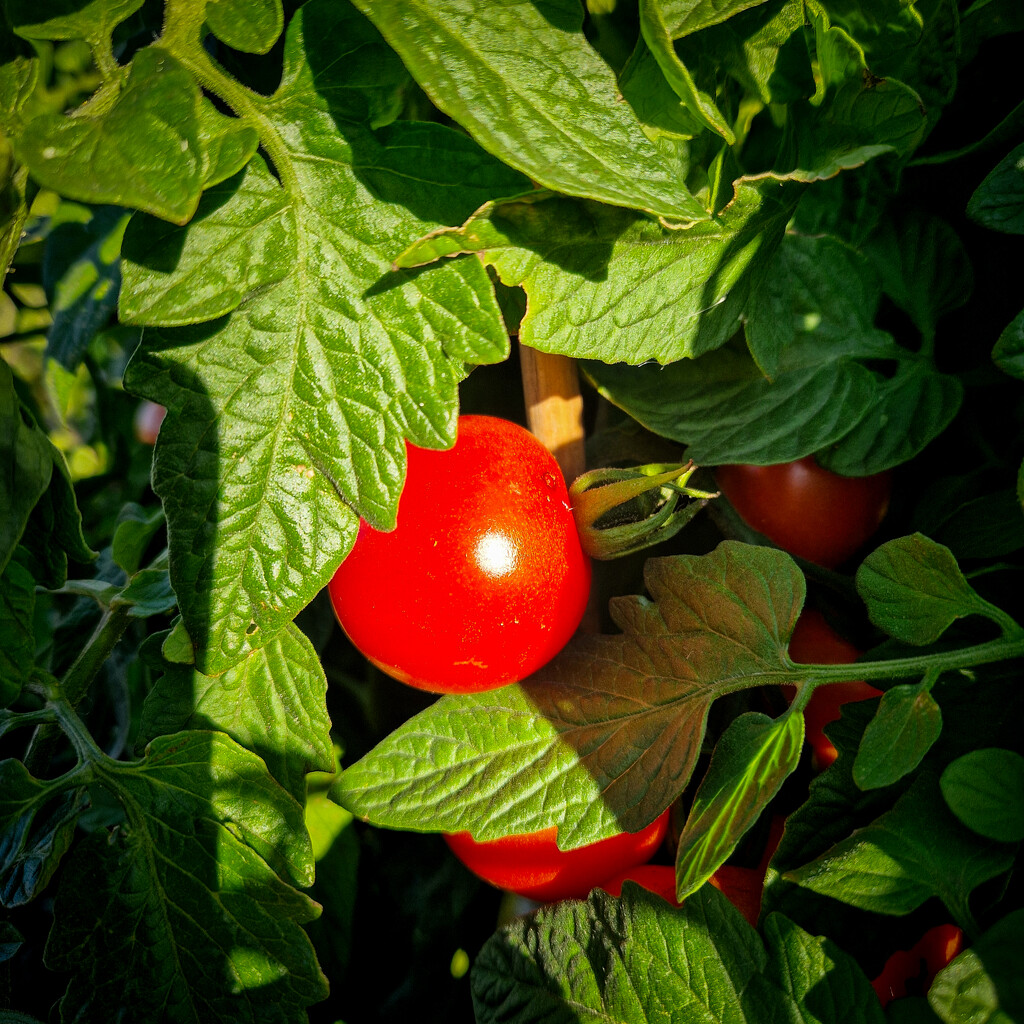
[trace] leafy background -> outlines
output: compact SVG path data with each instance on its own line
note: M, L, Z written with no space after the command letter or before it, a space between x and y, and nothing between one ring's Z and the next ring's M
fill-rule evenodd
M141 1020L405 1018L430 999L437 1019L568 1013L565 989L595 1014L696 1013L690 963L704 963L735 1018L882 1019L867 984L884 950L950 915L977 940L912 1019L964 1020L964 986L983 979L992 1021L1017 1015L1004 949L1019 941L1019 793L1009 784L975 800L995 765L1016 779L1018 696L1004 663L1020 653L1022 317L1013 269L1020 263L1022 109L1012 63L1024 28L1016 3L796 2L490 3L69 0L51 8L5 0L0 45L0 253L9 265L3 312L0 664L1 980L13 1006L45 1019L58 990L62 1019L107 1019L126 1003ZM600 571L606 633L577 642L539 678L485 696L431 702L370 674L316 597L352 543L359 520L393 524L407 444L449 445L460 408L521 416L510 332L526 345L579 359L587 380L592 462L674 446L703 464L786 461L812 452L835 471L858 475L896 467L900 484L878 548L856 573L825 574L768 548L719 539L754 540L723 506L658 553ZM467 827L482 836L558 823L567 846L645 823L680 796L674 833L683 912L672 914L638 891L547 910L492 937L498 900L453 863L432 831ZM835 726L840 760L810 785L800 717L773 698L775 684L829 681L789 660L786 643L804 600L828 606L873 655L862 671L887 693ZM790 815L755 935L703 881L723 862L757 862L766 803ZM153 455L130 437L138 397L168 408ZM482 775L434 755L454 738L479 750ZM681 951L649 973L637 965L669 944ZM391 980L385 996L364 981L384 961Z

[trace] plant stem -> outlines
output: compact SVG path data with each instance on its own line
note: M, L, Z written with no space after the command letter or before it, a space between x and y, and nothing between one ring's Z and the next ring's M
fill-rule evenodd
M72 713L87 691L89 686L127 628L130 617L130 605L124 604L114 606L106 611L89 640L61 681L58 694L51 698L50 705L56 709L63 707ZM58 711L58 725L47 724L38 726L29 744L24 764L32 774L39 775L50 762L57 740L63 731L67 733L64 716ZM77 749L79 745L71 735Z

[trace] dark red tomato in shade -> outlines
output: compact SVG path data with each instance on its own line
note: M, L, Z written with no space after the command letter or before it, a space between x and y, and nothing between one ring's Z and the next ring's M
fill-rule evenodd
M582 550L564 481L554 457L532 434L517 424L490 416L461 416L454 447L439 452L409 446L407 476L393 532L379 532L362 523L355 546L328 585L336 617L355 646L380 669L403 682L428 691L461 693L485 690L526 678L558 653L576 630L587 606L591 577L591 562Z
M562 851L558 848L555 827L532 833L512 836L479 843L467 832L445 835L444 839L457 858L472 872L495 887L540 902L551 902L563 899L584 898L605 879L619 872L647 862L657 852L667 833L670 815L668 809L647 827L636 833L625 832L573 850Z
M851 681L821 685L815 690L804 712L805 739L812 749L815 767L821 770L834 763L838 752L824 734L824 727L840 717L842 704L878 696L883 692L863 681ZM860 655L858 648L838 634L829 624L821 612L814 608L805 608L798 619L789 644L790 655L794 661L802 663L833 664L854 663Z
M892 1000L909 996L922 996L926 995L936 975L958 955L963 947L963 934L960 928L952 924L942 924L928 930L910 950L899 950L889 958L879 976L874 979L872 984L882 1006L887 1006Z
M843 477L821 467L811 455L794 462L765 466L739 464L719 466L715 474L718 486L743 520L778 546L792 554L829 568L840 566L857 553L878 529L888 509L891 492L891 471L864 477Z

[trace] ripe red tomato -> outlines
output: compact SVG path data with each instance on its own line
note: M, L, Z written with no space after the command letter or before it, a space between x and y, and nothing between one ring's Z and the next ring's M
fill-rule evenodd
M809 456L793 462L767 466L741 465L721 465L716 472L717 485L744 521L786 551L826 567L835 568L853 556L878 529L888 509L891 490L891 472L863 477L843 477L826 470Z
M912 995L922 996L927 993L937 973L950 963L961 951L963 943L963 935L960 928L952 924L944 924L929 929L909 951L899 950L890 957L878 977L871 982L883 1007L894 999Z
M815 690L804 712L805 738L812 748L815 766L821 771L835 761L838 752L824 734L824 727L840 717L842 705L848 702L879 696L881 691L861 680L822 685ZM832 664L853 663L861 652L852 644L836 633L817 609L805 608L798 619L789 644L790 654L794 661L805 663Z
M167 410L163 405L147 400L143 400L136 409L133 423L135 436L139 442L149 445L155 444L159 431Z
M765 876L768 866L781 839L786 819L777 814L772 820L762 857L758 865L754 868L726 865L719 868L709 880L711 884L722 892L752 926L756 927L759 916ZM672 865L643 864L622 871L601 883L600 887L614 896L620 896L624 882L632 881L677 907L682 905L676 898L675 869Z
M407 480L400 500L395 531L379 532L362 523L355 546L329 584L330 597L339 622L356 647L381 670L410 685L435 692L470 692L489 689L525 678L557 654L576 630L588 603L591 563L582 550L563 478L554 457L530 432L513 423L490 416L461 416L456 443L450 450L432 451L409 446Z
M511 836L487 842L476 842L468 832L445 835L445 841L461 862L480 878L498 888L538 901L553 901L572 898L585 898L592 889L617 872L646 863L662 844L668 828L670 814L667 810L652 823L637 833L625 832L574 850L562 851L557 846L555 827L533 833Z

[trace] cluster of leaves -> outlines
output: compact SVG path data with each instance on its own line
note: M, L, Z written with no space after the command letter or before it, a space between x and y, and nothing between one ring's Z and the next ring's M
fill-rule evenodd
M578 1012L685 1020L712 1004L732 1020L883 1020L867 981L898 931L912 942L935 916L961 924L972 945L901 1020L1011 1020L1023 1011L1010 950L1024 929L1015 863L1024 834L1019 692L1011 667L1024 653L1017 559L1024 548L1024 470L1019 461L1024 315L987 275L1024 232L1024 106L965 96L963 78L1024 27L1017 0L919 0L641 0L637 3L282 0L3 0L0 27L0 263L6 272L0 402L0 995L44 1016L58 975L62 1020L305 1020L310 1006L349 1015L360 961L350 942L356 892L403 885L433 894L416 927L439 927L438 901L468 892L449 860L369 868L359 846L385 854L398 848L351 819L411 832L469 830L480 839L556 825L566 848L644 825L676 804L678 912L636 890L539 911L488 938L472 970L477 1019L577 1019ZM324 624L315 599L354 541L359 522L393 526L409 443L444 448L479 367L508 360L510 331L525 345L579 359L602 410L683 447L698 463L781 462L813 453L834 470L855 475L899 467L903 484L881 545L849 576L816 572L771 548L685 532L644 570L645 594L612 601L614 632L579 639L535 678L485 695L442 698L393 729L373 701L394 696ZM886 691L834 727L839 760L807 789L801 708L850 668L795 665L786 646L809 590L835 603L876 649L856 672ZM704 882L726 860L742 858L768 807L791 810L756 933ZM137 397L168 408L152 460L128 435ZM912 182L968 187L961 204L913 202ZM399 987L369 1004L382 1016L433 998ZM772 699L779 683L797 687L792 706Z

